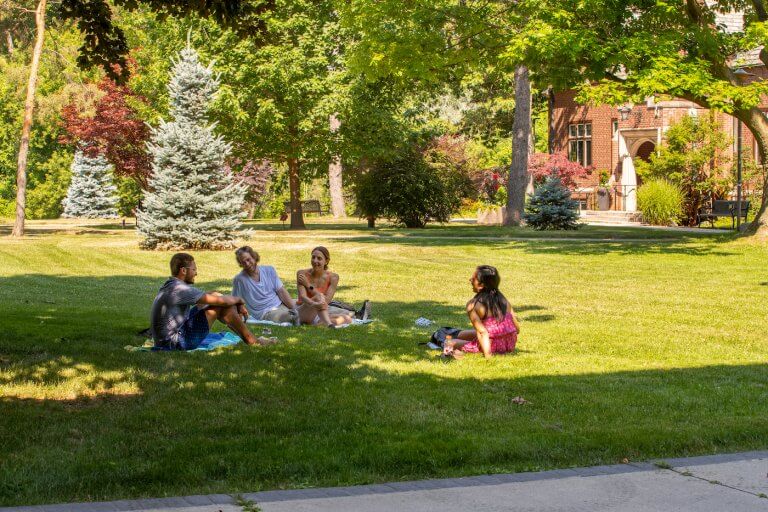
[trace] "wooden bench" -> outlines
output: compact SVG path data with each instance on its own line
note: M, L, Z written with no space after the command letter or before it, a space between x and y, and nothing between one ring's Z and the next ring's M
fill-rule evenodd
M327 213L327 211L322 210L319 200L313 199L301 201L302 212L306 214L309 213L315 213L321 215ZM286 214L290 214L290 201L286 201L284 204L284 211Z
M697 226L700 226L702 222L708 221L714 228L714 222L720 217L731 217L732 221L732 230L735 226L735 222L737 215L746 221L750 206L750 201L742 200L741 205L741 212L737 212L737 201L723 200L714 200L711 205L700 208L697 217Z

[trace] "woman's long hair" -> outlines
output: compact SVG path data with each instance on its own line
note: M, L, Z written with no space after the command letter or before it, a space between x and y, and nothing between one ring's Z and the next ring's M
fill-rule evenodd
M500 322L506 316L507 310L507 303L506 299L499 289L500 277L498 271L495 267L487 265L482 265L477 267L476 272L476 277L478 281L483 287L475 296L472 301L483 305L486 310L486 317L492 316Z

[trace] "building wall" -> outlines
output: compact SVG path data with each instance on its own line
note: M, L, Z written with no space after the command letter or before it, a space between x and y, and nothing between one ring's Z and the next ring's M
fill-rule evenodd
M710 111L685 100L677 100L652 102L634 105L627 120L623 121L617 108L606 105L589 106L580 104L575 101L576 91L571 90L555 93L552 121L553 125L553 151L568 153L569 133L569 125L581 123L592 123L592 167L594 171L589 177L579 183L579 187L595 187L598 183L599 170L607 169L612 173L616 182L621 183L621 164L618 135L613 129L614 120L618 122L618 130L660 129L662 136L665 130L684 116L690 115L691 109L695 109L699 117L710 115ZM724 113L715 113L724 131L734 140L730 161L724 165L736 164L736 119ZM757 149L752 136L748 129L742 128L742 138L745 154L757 157ZM768 71L763 67L749 69L757 76L749 80L768 79ZM764 98L761 107L768 112L768 98Z

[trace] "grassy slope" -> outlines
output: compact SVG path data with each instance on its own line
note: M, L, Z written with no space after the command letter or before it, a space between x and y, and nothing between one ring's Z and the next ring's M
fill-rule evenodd
M768 440L768 381L766 377L765 302L768 297L767 247L722 237L702 237L654 232L652 237L670 240L641 242L474 240L464 237L509 234L498 228L447 227L409 233L384 229L379 239L357 225L327 225L303 234L280 232L280 226L259 224L252 240L264 263L275 265L291 291L290 274L307 263L309 249L321 243L330 247L333 268L343 276L340 298L352 302L373 299L377 321L370 326L336 331L308 328L274 330L285 344L265 349L237 348L202 354L126 352L121 347L142 342L132 334L145 325L149 304L167 272L168 254L138 251L132 233L67 227L70 234L38 229L50 225L39 224L27 240L0 240L0 505L26 504L344 484L617 462L621 460L765 448ZM478 263L496 264L503 274L502 287L524 321L519 354L485 361L475 355L445 366L416 345L429 335L412 324L421 315L445 325L464 325L463 305L471 293L466 279ZM202 288L227 290L236 268L232 253L196 253ZM590 228L580 235L590 238L648 238L647 231ZM532 403L521 407L510 400L521 395ZM512 236L539 236L518 230Z

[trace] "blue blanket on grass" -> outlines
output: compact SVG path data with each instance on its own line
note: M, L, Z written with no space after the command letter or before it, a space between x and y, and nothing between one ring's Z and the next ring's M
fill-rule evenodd
M231 346L240 343L241 339L232 332L210 332L197 348L190 350L185 352L206 351L211 351L217 348ZM126 346L125 349L129 351L170 351L173 349L156 347L146 343L142 346Z

